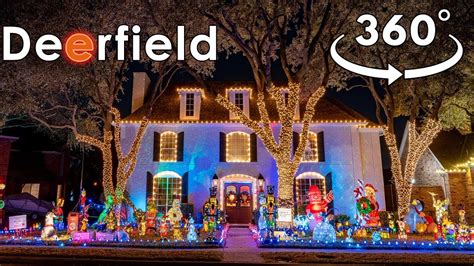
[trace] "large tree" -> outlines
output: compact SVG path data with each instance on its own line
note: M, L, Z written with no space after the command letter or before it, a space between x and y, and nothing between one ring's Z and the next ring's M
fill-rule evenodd
M2 62L2 71L6 78L1 80L0 93L7 101L1 108L1 114L6 125L18 125L18 119L26 119L54 132L58 130L69 132L73 140L85 143L99 150L102 155L102 164L103 172L102 181L105 195L113 197L117 204L121 203L128 179L135 169L137 153L149 122L147 118L156 100L166 88L178 71L189 68L200 75L209 75L213 69L213 62L196 64L187 48L184 61L176 61L176 53L172 53L167 61L149 61L145 55L141 55L141 63L157 77L149 90L150 96L145 104L148 109L144 118L139 122L138 129L132 143L126 152L121 145L121 121L120 112L114 108L130 74L129 67L133 63L131 35L124 48L124 60L117 60L117 46L114 40L107 43L106 61L95 61L82 67L72 65L61 59L54 62L44 62L33 56L19 62ZM11 20L5 24L21 26L27 30L34 42L40 35L50 33L61 36L78 29L85 29L93 35L102 34L115 34L119 25L141 25L141 52L145 39L153 34L164 34L170 36L175 51L176 45L176 27L182 24L175 19L180 16L170 3L153 4L148 1L131 1L116 3L89 1L71 4L56 3L52 6L46 2L33 4L31 0L7 5ZM186 16L188 20L185 37L187 43L196 32L207 33L207 28L201 16Z
M201 3L199 8L204 16L218 26L221 47L229 53L242 53L248 61L251 67L257 90L257 106L260 116L260 120L253 120L223 95L218 96L216 101L238 116L241 122L255 132L275 160L278 170L278 194L280 206L294 207L293 191L295 174L302 159L307 142L309 127L314 115L317 101L323 96L328 85L338 85L344 78L343 72L335 72L334 66L329 59L329 49L330 41L353 14L351 6L340 3L305 1L293 1L215 2ZM277 129L272 129L265 97L275 100L281 127ZM277 69L282 69L289 83L285 88L274 86L272 73ZM293 132L295 124L302 124L300 143L293 154ZM306 100L306 107L300 121L295 121L294 115L302 100ZM284 93L289 93L287 102Z
M399 217L404 217L408 212L416 167L420 158L436 136L443 128L448 129L456 128L465 132L471 130L471 120L474 108L471 101L474 95L471 87L462 84L467 75L461 70L472 65L472 61L467 59L471 56L466 56L457 66L443 73L424 78L403 80L403 77L391 84L384 80L361 76L357 79L351 81L347 89L368 89L374 99L376 108L375 112L377 120L383 128L385 140L389 151L391 162L392 178L396 188ZM465 6L466 3L458 2L450 7L451 17L449 22L436 22L436 37L431 45L425 47L416 45L410 35L410 22L416 16L422 13L429 14L433 19L437 20L438 11L444 7L428 3L399 3L387 2L380 5L373 5L363 13L376 14L379 24L377 30L381 39L383 27L395 13L405 16L397 23L405 28L409 37L402 46L391 46L380 40L372 46L354 46L353 53L347 55L346 59L370 67L385 69L391 64L401 70L424 67L436 64L449 58L456 50L456 46L447 34L452 34L462 42L465 50L465 54L471 53L468 43L469 22L472 18L472 6ZM400 154L395 129L395 124L398 117L407 118L407 144L402 155ZM422 23L418 32L423 39L426 35L426 26ZM365 26L359 24L357 35L364 33ZM355 39L348 39L346 43L355 43ZM396 39L396 34L391 36Z

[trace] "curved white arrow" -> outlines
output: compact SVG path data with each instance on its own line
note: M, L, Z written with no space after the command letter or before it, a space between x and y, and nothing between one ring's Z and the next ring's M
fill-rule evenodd
M445 61L435 65L416 69L409 69L404 71L404 75L405 79L410 79L429 76L442 72L448 69L457 64L463 55L463 48L460 42L453 36L449 33L449 37L454 40L457 46L457 51L452 57Z
M349 71L362 75L371 77L388 79L388 83L389 85L395 81L403 75L401 72L394 67L388 63L388 69L379 69L367 67L353 63L345 59L337 53L336 46L338 41L339 41L345 36L343 34L337 38L332 44L330 50L330 54L333 60L340 66L344 68Z

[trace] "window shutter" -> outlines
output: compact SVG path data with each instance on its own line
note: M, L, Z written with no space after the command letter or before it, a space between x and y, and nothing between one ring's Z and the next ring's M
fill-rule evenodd
M325 162L325 156L324 139L324 135L323 131L322 131L318 133L317 136L318 159L319 162Z
M153 153L153 161L156 162L160 161L160 133L158 132L154 132L154 136Z
M299 144L300 138L300 134L297 132L293 132L293 154L295 153Z
M332 174L330 171L325 177L325 185L326 189L325 193L328 194L331 190L332 192ZM328 204L328 214L334 214L334 200Z
M222 132L220 132L220 146L219 153L220 151L219 158L220 162L226 162L226 134Z
M184 132L180 132L177 136L177 161L182 162L184 158Z
M146 199L147 199L153 196L153 174L149 172L147 172L146 175Z
M188 183L189 177L188 179L189 173L190 172L187 172L183 174L182 178L181 187L182 185L181 192L181 202L184 203L188 203Z
M257 138L255 133L251 133L253 134L250 134L250 161L253 162L257 162Z

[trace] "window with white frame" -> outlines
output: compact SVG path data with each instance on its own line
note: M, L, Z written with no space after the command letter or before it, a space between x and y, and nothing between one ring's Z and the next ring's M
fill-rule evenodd
M160 134L160 161L165 162L176 162L177 160L177 134L173 132L167 132Z
M229 99L234 105L242 110L244 114L249 115L250 111L249 100L251 96L251 93L252 89L250 88L228 88L227 90L226 88L226 93ZM229 119L234 120L239 119L238 115L234 114L233 112L229 112Z
M304 151L303 161L308 162L318 162L318 143L317 134L313 132L309 132L308 134L308 138L306 147Z
M186 93L185 105L185 115L188 117L192 117L196 114L194 114L195 102L195 94L193 93Z
M179 111L179 116L180 120L185 120L189 121L192 120L194 121L199 120L200 116L201 102L205 97L204 90L199 88L178 88L177 91L179 95L180 106Z
M326 193L325 178L321 174L314 172L306 172L296 177L296 192L297 202L298 206L306 206L308 203L308 194L310 186L317 186L320 192L322 197L324 197Z
M182 180L180 176L174 172L166 171L155 176L153 182L153 198L155 202L158 211L162 213L166 213L172 206L173 200L177 199L181 200L182 194L181 188L181 184Z
M40 186L40 184L38 183L25 183L27 184L23 184L22 191L22 193L28 193L37 198L39 198Z
M244 94L240 92L239 93L235 93L234 100L234 104L239 108L242 110L244 110Z
M242 132L233 132L226 135L226 162L251 162L250 147L250 135L246 133Z

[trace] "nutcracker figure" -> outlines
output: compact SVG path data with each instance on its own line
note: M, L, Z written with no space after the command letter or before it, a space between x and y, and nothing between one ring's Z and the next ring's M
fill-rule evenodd
M207 221L208 235L207 241L216 241L215 232L216 232L219 215L217 195L217 187L211 187L210 190L210 197L208 201L204 206L204 210L203 211L205 219L205 223Z
M274 196L274 186L267 186L267 205L265 214L265 218L267 222L268 237L274 238L274 232L276 227L277 209Z
M266 197L264 193L262 191L259 195L259 212L258 225L259 235L264 238L266 238L267 234L267 223L266 219L267 205Z

